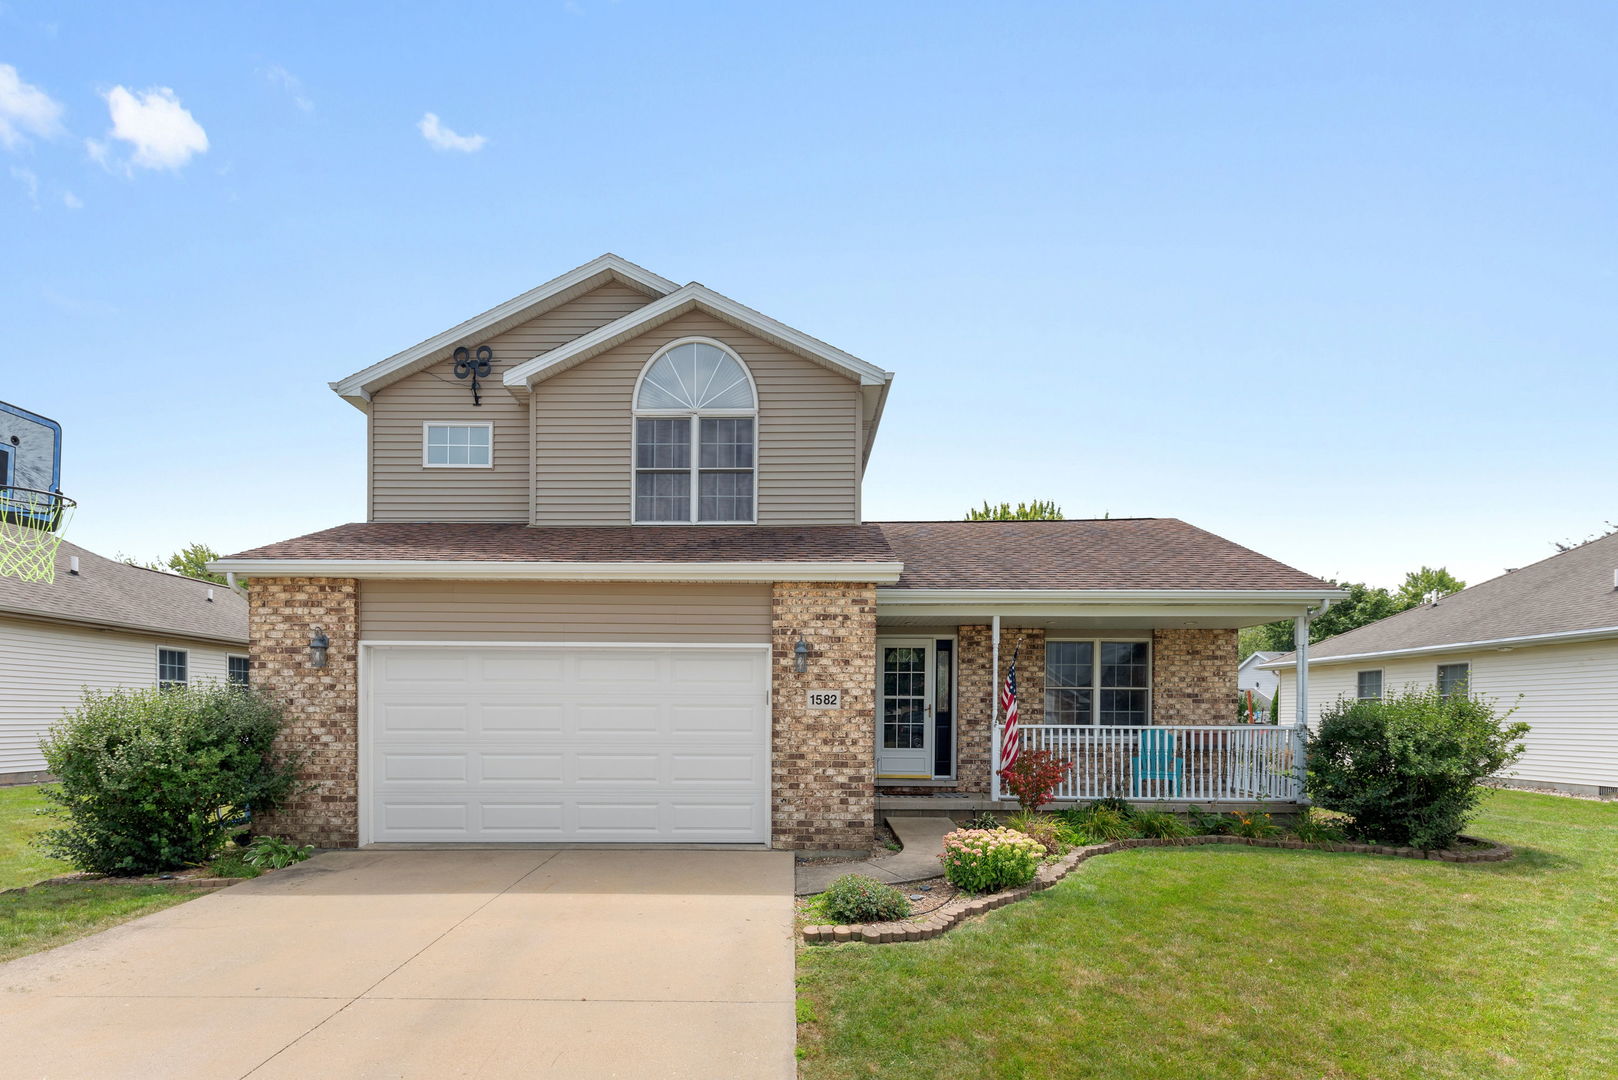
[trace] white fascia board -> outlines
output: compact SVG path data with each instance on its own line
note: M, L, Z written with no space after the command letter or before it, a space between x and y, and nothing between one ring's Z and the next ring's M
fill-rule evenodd
M463 579L573 581L758 582L787 581L850 582L885 584L898 581L902 562L741 561L721 562L576 562L406 560L218 559L206 565L215 572L252 576L348 577L374 579Z
M1310 656L1310 667L1378 659L1489 650L1500 650L1541 645L1564 644L1618 637L1618 626L1575 631L1569 631L1472 641L1322 657ZM1284 670L1296 668L1295 658L1282 661L1273 661L1258 665L1262 670Z
M693 282L566 344L508 369L502 378L506 387L516 390L527 390L536 382L591 357L634 334L642 328L664 321L689 306L703 309L717 317L738 324L793 351L811 357L859 381L862 385L881 386L891 381L893 374L818 340L701 285Z
M329 385L338 394L364 410L373 383L416 362L450 347L460 340L521 314L555 296L603 274L609 274L637 284L660 297L679 289L677 284L609 252L403 351Z
M1347 596L1343 590L1266 590L1160 589L1098 590L1074 589L1032 589L1020 590L907 588L903 589L878 589L878 603L909 606L972 603L979 604L1010 603L1054 606L1117 603L1186 603L1310 605Z

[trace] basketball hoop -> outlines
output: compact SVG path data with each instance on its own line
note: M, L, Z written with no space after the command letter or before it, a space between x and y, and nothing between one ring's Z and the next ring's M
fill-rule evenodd
M55 581L55 561L62 539L61 534L70 521L77 502L57 492L30 488L0 486L0 574L34 582L50 583Z

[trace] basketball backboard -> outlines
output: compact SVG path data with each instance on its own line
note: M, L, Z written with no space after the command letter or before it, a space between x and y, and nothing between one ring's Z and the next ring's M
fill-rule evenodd
M61 493L61 427L56 421L0 401L0 574L34 581L53 582L56 556L64 526L76 503Z
M56 421L0 401L0 487L15 487L51 492L60 491L61 427Z

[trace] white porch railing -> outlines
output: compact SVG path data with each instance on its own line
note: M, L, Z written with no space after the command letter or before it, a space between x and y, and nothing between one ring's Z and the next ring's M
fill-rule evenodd
M1204 803L1267 801L1301 802L1302 737L1298 726L1242 725L1152 726L1029 725L1020 727L1022 751L1045 748L1074 763L1074 768L1053 796L1058 801L1084 801L1107 797L1141 800ZM998 772L1002 727L996 723L992 730L993 796L998 800L1011 798Z

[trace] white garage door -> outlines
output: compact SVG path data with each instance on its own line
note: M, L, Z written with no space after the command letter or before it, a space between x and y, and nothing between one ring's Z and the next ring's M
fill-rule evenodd
M764 842L767 835L768 765L767 647L521 646L372 646L367 649L367 712L362 784L369 804L368 837L373 842Z

